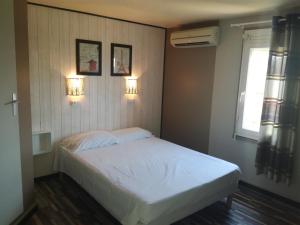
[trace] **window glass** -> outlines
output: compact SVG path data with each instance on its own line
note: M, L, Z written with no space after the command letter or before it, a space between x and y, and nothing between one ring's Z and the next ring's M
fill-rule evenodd
M258 29L256 30L246 30L244 33L242 61L241 64L240 78L237 108L236 118L235 135L257 140L258 138L260 126L265 88L265 84L268 66L271 33L271 29ZM275 70L277 68L270 68ZM272 94L271 92L266 94ZM276 60L275 58L271 60Z
M263 101L265 84L267 69L269 54L269 48L251 48L250 52L247 77L245 97L244 103L242 127L243 129L250 130L255 132L259 132Z

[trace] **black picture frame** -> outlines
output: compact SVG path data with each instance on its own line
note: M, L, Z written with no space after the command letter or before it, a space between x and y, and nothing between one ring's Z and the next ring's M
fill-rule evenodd
M79 75L97 76L101 76L102 74L102 43L103 42L80 39L76 39L76 73ZM82 65L89 63L88 68L83 69L82 67L85 67ZM81 45L85 45L86 50L84 50L80 47L85 47ZM90 57L91 58L91 62L87 61ZM87 62L82 62L84 60ZM86 56L84 55L82 54L86 54ZM94 52L97 51L98 49L98 52ZM87 65L84 66L87 67ZM94 49L96 48L97 50ZM98 65L97 63L98 60Z
M115 43L111 43L111 76L131 76L132 72L132 45L119 44ZM118 67L125 71L123 72L116 72L117 70L117 68L114 62L115 61L119 61L124 62L122 61L125 60L125 66L123 63ZM120 59L113 60L117 57L120 57ZM127 54L124 59L124 52ZM121 50L121 53L117 52L118 51L119 51ZM123 52L122 50L123 48L124 50ZM119 69L118 69L119 71L121 70Z

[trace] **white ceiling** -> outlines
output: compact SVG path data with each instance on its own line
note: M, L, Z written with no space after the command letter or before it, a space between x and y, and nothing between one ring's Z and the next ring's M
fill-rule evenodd
M179 25L207 20L220 19L248 15L256 13L260 13L277 9L283 7L291 7L300 5L300 0L28 0L31 2L43 4L75 10L87 12L105 16L128 20L143 23L166 27L171 27Z

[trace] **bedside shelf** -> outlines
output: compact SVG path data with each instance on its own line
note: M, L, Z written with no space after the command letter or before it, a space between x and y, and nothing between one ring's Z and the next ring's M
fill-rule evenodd
M34 156L51 152L51 132L47 131L41 131L39 132L33 132L32 135L32 148L33 154Z

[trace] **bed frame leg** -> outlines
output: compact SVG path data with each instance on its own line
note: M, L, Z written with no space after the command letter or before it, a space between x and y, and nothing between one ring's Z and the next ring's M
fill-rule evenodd
M226 206L228 210L231 209L232 203L232 198L233 200L232 194L228 196L227 195L226 202Z

